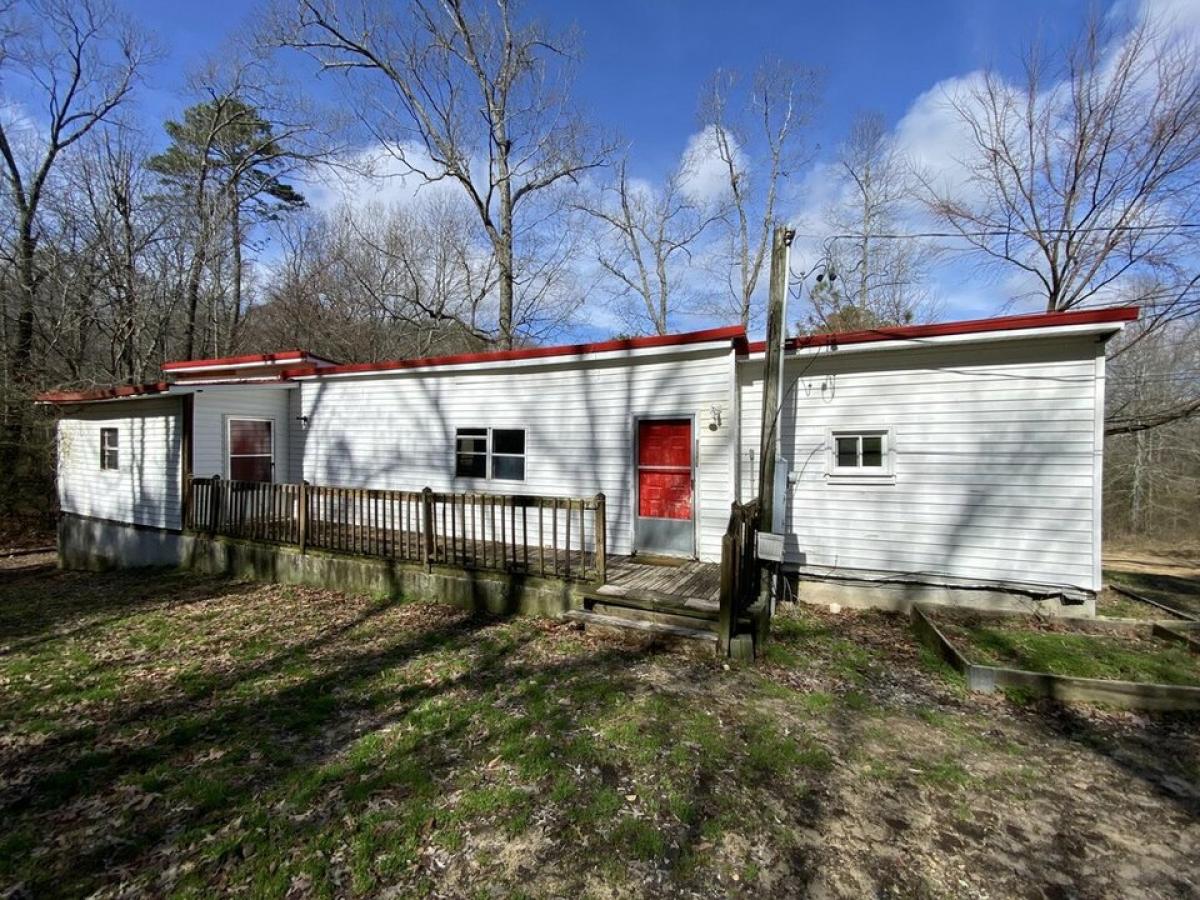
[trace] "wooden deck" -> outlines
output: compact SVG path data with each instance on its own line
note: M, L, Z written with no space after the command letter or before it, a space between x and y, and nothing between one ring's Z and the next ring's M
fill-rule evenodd
M648 598L674 602L680 606L706 612L719 610L720 597L720 564L686 560L676 564L640 561L637 557L609 556L606 583L593 592L599 596L615 598Z

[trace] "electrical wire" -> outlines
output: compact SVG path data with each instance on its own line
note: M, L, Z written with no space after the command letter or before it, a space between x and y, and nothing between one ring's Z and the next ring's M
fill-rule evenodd
M997 237L1029 237L1025 231L1014 229L941 232L898 232L870 234L855 234L851 233L827 235L797 233L795 237L807 240L894 240L940 238ZM1152 234L1169 234L1181 230L1200 229L1200 222L1184 222L1180 223L1154 223L1146 225L1086 226L1066 228L1040 228L1038 233L1055 235L1089 233L1134 232Z

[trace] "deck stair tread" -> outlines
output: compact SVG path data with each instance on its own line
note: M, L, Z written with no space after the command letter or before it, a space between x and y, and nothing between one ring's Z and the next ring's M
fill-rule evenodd
M584 606L586 610L594 613L637 621L658 623L705 631L716 631L718 622L716 616L692 615L685 612L666 612L655 609L649 609L599 602Z
M613 605L666 613L689 615L701 618L716 618L719 613L720 603L703 598L684 596L643 589L629 589L614 585L605 585L585 593L585 602L600 602Z
M659 635L700 641L715 642L718 637L713 631L655 622L642 621L626 617L602 614L582 609L573 609L564 614L564 618L587 625L591 625L640 631Z

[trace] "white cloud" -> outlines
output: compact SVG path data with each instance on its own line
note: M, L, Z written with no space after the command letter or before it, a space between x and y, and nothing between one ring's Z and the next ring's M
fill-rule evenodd
M713 126L709 126L690 136L681 158L681 188L689 200L700 205L711 205L721 200L729 191L729 179L726 162L722 159L716 131ZM745 154L737 143L731 139L730 148L736 168L744 172L748 164Z
M414 144L387 146L376 144L357 149L333 165L324 165L311 171L304 180L304 193L311 207L323 214L344 205L356 210L369 206L404 207L435 194L444 192L456 198L462 197L461 187L449 180L430 182L409 167L415 167L434 175L438 170L422 147Z
M973 91L979 87L983 77L982 72L973 72L966 75L943 80L917 97L893 130L897 149L910 163L914 169L939 189L958 191L965 187L967 180L966 162L975 148L972 135L954 106L955 101L966 102Z
M41 151L46 139L46 133L40 122L30 113L25 105L16 99L0 96L0 121L9 137L12 149L19 163L27 166L32 164Z

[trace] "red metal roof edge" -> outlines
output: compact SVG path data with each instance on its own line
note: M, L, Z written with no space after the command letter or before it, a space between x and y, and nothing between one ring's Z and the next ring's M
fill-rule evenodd
M294 349L265 354L251 354L238 356L203 359L168 361L162 364L161 369L167 371L188 368L247 365L298 361L309 358L335 364L337 362L302 349Z
M99 389L75 391L49 391L38 394L35 398L36 402L59 404L90 402L166 393L171 385L165 381L140 385L125 385Z
M318 367L313 366L284 370L281 375L286 378L320 375L379 372L478 363L502 362L572 356L615 351L686 345L723 340L736 344L745 340L745 330L740 326L727 326L718 328L679 334L608 340L600 342L512 350L490 351L436 357Z
M1127 306L1049 313L1026 314L942 323L891 327L851 332L818 334L788 339L787 350L803 349L808 347L852 344L949 336L1048 327L1125 322L1137 320L1139 313L1138 307ZM746 353L762 352L765 348L765 341L747 342Z

